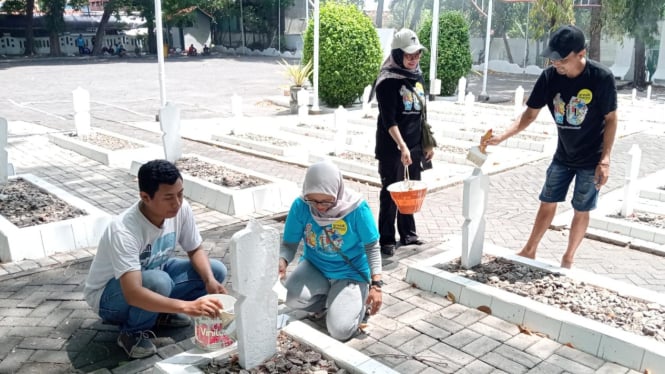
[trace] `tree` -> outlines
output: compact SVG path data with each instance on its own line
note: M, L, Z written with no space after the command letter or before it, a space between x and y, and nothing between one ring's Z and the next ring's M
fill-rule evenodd
M25 35L26 41L25 46L24 55L29 56L34 55L34 33L33 28L34 10L35 0L6 0L3 4L0 10L10 14L23 14L26 19L26 24Z
M657 22L662 18L665 13L665 3L661 0L644 0L640 1L622 0L604 0L603 3L602 15L606 32L618 40L621 40L627 34L635 39L634 60L635 67L633 81L633 86L639 88L643 88L647 85L646 78L646 58L645 53L646 45L650 45L655 43L655 37L658 33L658 26Z
M377 1L377 9L376 13L375 24L377 28L382 28L383 15L384 9L384 0L374 0Z
M439 18L439 26L436 62L436 77L441 80L441 95L452 95L457 87L458 79L470 72L472 65L468 26L462 13L454 11L452 12L443 12ZM431 37L432 21L431 18L424 22L422 27L417 33L422 44L426 46L431 44ZM421 58L420 66L423 71L423 75L427 83L430 81L429 70L430 63L428 58Z
M63 15L66 3L66 0L45 0L42 9L45 13L45 23L49 33L49 38L50 56L61 56L61 51L59 37L65 28L65 24Z
M375 80L378 74L381 63L382 53L378 35L371 20L353 5L336 3L329 1L320 7L319 52L319 93L323 102L332 107L351 104L362 95L364 88ZM303 64L313 60L314 23L311 19L304 36Z

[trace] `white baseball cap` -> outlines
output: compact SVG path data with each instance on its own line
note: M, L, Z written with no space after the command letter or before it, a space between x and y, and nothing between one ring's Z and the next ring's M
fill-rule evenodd
M419 40L415 32L409 29L404 28L394 34L393 39L391 45L391 49L400 49L408 54L412 54L422 50L428 50L424 46L420 44Z

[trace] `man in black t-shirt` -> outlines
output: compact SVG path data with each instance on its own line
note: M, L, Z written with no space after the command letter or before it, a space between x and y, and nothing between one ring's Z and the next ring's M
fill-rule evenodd
M496 145L525 129L536 119L541 108L547 106L557 126L558 138L557 148L547 172L546 180L539 198L541 202L530 237L518 255L534 259L538 244L551 223L556 212L557 203L563 201L574 177L575 182L572 204L574 211L568 245L560 266L568 268L572 266L574 255L586 232L589 222L589 212L595 209L600 189L608 181L611 151L617 129L617 93L613 74L609 69L594 61L586 59L586 46L584 34L579 28L569 25L560 28L553 34L542 56L549 58L552 65L544 70L539 77L527 102L527 108L505 133L493 136L486 143L490 145Z

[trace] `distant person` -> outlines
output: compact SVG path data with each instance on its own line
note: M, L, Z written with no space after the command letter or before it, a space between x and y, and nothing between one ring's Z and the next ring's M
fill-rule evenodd
M192 208L183 197L183 178L175 165L165 160L153 160L141 166L138 173L139 200L112 221L102 236L95 256L92 262L83 292L87 302L104 321L119 325L120 333L116 342L132 359L150 356L156 352L156 347L150 339L155 334L150 331L153 327L183 327L191 324L189 316L217 317L222 306L218 300L213 298L198 298L207 294L227 293L223 283L227 274L226 266L218 260L210 260L202 245L202 239L196 224ZM175 258L176 246L180 246L187 254L188 258Z
M195 45L191 44L188 49L187 54L189 56L197 56L197 49L193 46Z
M208 44L204 44L203 51L203 55L206 55L204 56L210 55L210 48L206 45Z
M326 324L331 337L341 341L350 340L358 331L358 327L365 317L377 313L382 305L381 257L378 245L378 232L375 221L368 203L360 194L345 187L342 175L336 165L329 161L321 161L307 168L301 196L295 199L286 218L279 262L280 279L285 277L288 263L294 260L299 243L303 242L303 252L299 262L291 274L286 278L285 285L287 290L286 305L295 310L306 311L316 318L326 315Z
M120 57L124 57L126 55L126 51L127 52L122 43L117 43L116 46L115 52L114 54Z
M78 47L79 53L81 55L85 54L85 40L82 35L83 34L79 34L75 41L76 46Z
M387 189L389 185L404 179L406 167L411 180L421 180L422 163L430 161L434 154L433 149L424 150L422 146L422 119L425 99L424 82L419 62L425 47L419 43L416 33L408 29L402 29L393 36L390 54L383 64L375 84L375 88L379 111L376 134L375 157L378 161L378 169L382 186L379 197L379 206L378 221L381 253L387 256L393 256L397 245L395 225L396 221L400 246L423 244L417 233L415 220L413 214L403 214L399 212Z
M496 145L525 129L536 119L541 108L547 106L557 126L558 134L558 144L553 159L546 172L546 179L539 197L541 201L529 239L518 255L534 259L538 245L555 216L558 201L563 203L573 178L575 182L572 200L574 211L567 248L561 260L561 267L568 268L572 266L575 253L585 235L589 222L590 211L596 208L600 188L608 181L610 166L610 156L617 128L617 93L614 76L609 69L597 62L586 58L586 43L584 34L579 28L569 25L560 28L553 33L542 55L550 59L552 65L543 71L534 86L527 103L527 107L520 117L502 134L492 136L486 144Z

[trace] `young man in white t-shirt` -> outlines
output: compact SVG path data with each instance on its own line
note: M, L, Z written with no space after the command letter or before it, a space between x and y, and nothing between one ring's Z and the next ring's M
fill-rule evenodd
M202 239L197 228L191 207L183 198L183 179L175 165L165 160L155 160L142 165L138 173L140 200L114 219L102 236L85 283L84 296L89 305L107 322L119 325L120 331L117 343L132 359L150 356L156 352L156 347L150 339L154 334L150 330L153 326L176 327L188 326L191 322L189 316L201 316L216 317L223 306L214 298L197 299L205 294L227 293L222 283L227 276L227 269L221 261L208 259L208 253L201 247ZM188 255L188 259L174 257L178 243Z

